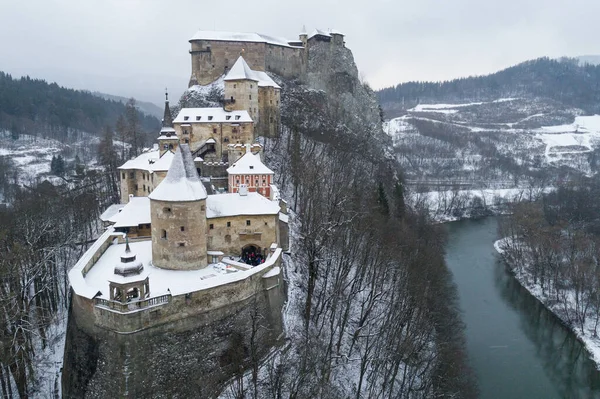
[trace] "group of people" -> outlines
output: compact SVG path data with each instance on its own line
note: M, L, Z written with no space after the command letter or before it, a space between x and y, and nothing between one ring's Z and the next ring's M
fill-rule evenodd
M242 262L254 266L264 263L265 259L263 257L261 253L254 250L247 250L249 251L244 251L241 258Z

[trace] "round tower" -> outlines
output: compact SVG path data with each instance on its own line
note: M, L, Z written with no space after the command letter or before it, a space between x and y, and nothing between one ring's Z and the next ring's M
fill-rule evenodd
M190 270L199 269L207 266L206 204L207 193L197 173L188 144L179 144L170 167L165 178L149 196L151 211L152 261L154 266L166 269L177 270Z

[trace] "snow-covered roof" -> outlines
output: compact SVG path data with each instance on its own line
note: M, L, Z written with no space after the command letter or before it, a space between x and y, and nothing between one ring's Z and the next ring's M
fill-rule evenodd
M206 215L208 219L213 218L228 217L240 215L276 215L280 209L278 204L255 192L250 192L245 195L241 195L238 193L233 193L209 195L206 202Z
M330 29L329 32L331 34L344 35L343 33L339 31L334 29Z
M242 56L240 56L224 78L224 81L243 80L249 80L256 81L259 87L272 87L280 89L280 86L276 84L270 76L266 72L262 71L256 71L251 69Z
M260 174L264 175L271 174L275 173L262 163L259 155L255 155L250 152L247 152L235 162L227 169L227 173L235 175L250 174Z
M254 75L254 71L251 69L242 56L239 56L238 58L227 74L224 79L225 81L238 80L248 80L259 81Z
M110 221L110 219L118 213L125 205L126 204L113 204L108 207L100 216L100 218L103 222Z
M150 209L150 200L146 197L130 197L128 203L124 206L122 210L111 218L110 221L114 223L114 228L125 227L135 227L142 224L151 224Z
M167 127L162 127L160 132L163 133L175 133L175 129L173 127L169 126Z
M246 110L227 111L222 108L182 108L173 123L222 123L224 122L235 123L254 122Z
M131 169L140 170L144 170L149 172L162 171L168 170L174 155L172 151L167 151L160 158L160 150L154 149L141 154L137 157L135 159L129 160L117 169L127 170Z
M286 47L296 48L299 46L293 46L289 44L289 40L282 38L256 33L235 32L219 31L204 31L200 30L189 40L190 42L199 40L216 41L248 42L264 43Z
M207 192L198 175L190 149L188 144L180 144L175 153L171 164L166 176L163 180L148 197L152 200L167 201L196 201L206 199Z
M327 32L319 29L315 29L308 37L309 39L316 36L320 36L331 37L330 33Z

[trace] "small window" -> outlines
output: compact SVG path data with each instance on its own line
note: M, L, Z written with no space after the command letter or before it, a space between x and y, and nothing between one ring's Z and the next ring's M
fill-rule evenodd
M213 134L216 134L217 132L217 128L213 128Z
M136 184L134 188L136 191L139 189L138 184Z
M246 226L250 226L251 225L251 221L250 220L246 220Z
M227 137L226 137L222 140L227 143L229 142L229 138Z
M234 89L238 87L237 86L236 84L233 84L233 87Z
M189 120L189 116L184 116L184 121L188 121Z
M235 118L235 120L239 120L240 119L240 115L236 115Z
M208 119L209 121L213 120L213 116L208 116Z
M180 247L185 247L185 243L181 242L179 242L178 245Z
M268 222L264 222L264 225L267 226L268 226Z
M254 166L252 165L249 166L250 169L254 169Z
M135 176L134 172L130 172L129 176L131 179L135 178Z
M236 180L236 184L239 184L241 182L238 180Z
M229 116L228 114L226 117L226 120L230 120L231 118L230 114Z
M202 205L201 207L201 211L205 211L205 205Z
M171 208L169 207L165 207L164 209L163 207L163 212L166 213L171 213Z
M126 179L126 174L124 173L122 173L122 179Z
M250 86L251 90L253 87L253 85L251 83Z
M189 144L189 139L186 138L184 141L186 144Z
M231 222L228 221L227 223L227 227L231 227Z
M249 100L252 100L252 96L250 94L249 96Z
M201 120L201 116L196 116L196 121L200 121Z
M187 130L187 129L183 131L184 136L185 135L188 135L189 134Z
M167 238L167 231L164 229L162 229L161 232L161 238L166 240Z
M209 229L212 229L210 230L214 229L214 224L209 224Z
M144 183L143 188L144 193L146 190L146 186Z
M181 226L180 229L181 232L184 232L185 231L185 227L183 226Z

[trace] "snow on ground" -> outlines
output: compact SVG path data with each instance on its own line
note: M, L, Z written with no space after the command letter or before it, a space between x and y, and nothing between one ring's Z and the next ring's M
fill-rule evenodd
M529 275L524 268L515 268L513 271L518 282L525 288L548 309L564 322L569 328L585 346L589 353L591 359L595 362L598 369L600 370L600 337L594 337L593 333L594 329L594 321L592 317L588 317L584 326L583 332L575 326L571 326L565 314L562 303L558 303L553 296L543 290L539 284L531 280ZM508 237L494 242L494 248L502 255L505 251L506 246L512 243L511 239ZM575 306L575 298L572 292L568 294L573 309Z
M461 108L479 105L488 104L499 103L513 101L518 100L518 98L503 98L488 102L476 102L457 104L419 104L413 108L412 108L407 111L412 112L432 112L448 114L458 113L460 111L455 108Z
M536 138L540 140L546 145L545 156L548 162L556 161L556 155L565 154L579 154L592 151L597 142L600 142L600 115L594 115L592 116L577 116L573 124L552 126L544 126L535 130L537 134Z

